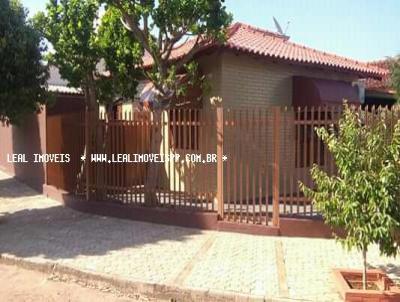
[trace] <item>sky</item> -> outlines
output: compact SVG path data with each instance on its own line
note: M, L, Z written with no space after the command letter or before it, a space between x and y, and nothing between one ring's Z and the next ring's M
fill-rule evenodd
M226 0L225 4L228 10L233 14L234 20L270 30L276 31L273 20L273 16L278 20L283 30L287 29L286 33L291 41L324 51L363 61L373 61L400 54L400 0ZM21 0L32 16L37 11L43 10L47 1L35 0Z

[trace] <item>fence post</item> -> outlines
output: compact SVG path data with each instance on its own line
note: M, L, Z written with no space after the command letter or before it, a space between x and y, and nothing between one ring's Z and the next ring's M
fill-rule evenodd
M223 127L224 122L223 117L223 107L217 107L216 110L217 119L216 120L217 142L217 200L218 212L220 219L224 219L224 194L223 163L223 131L224 125Z
M280 183L280 154L281 120L281 108L277 106L274 111L274 126L273 130L274 132L273 136L274 146L274 151L273 174L273 204L272 223L274 227L279 227L279 197L280 193L279 189Z

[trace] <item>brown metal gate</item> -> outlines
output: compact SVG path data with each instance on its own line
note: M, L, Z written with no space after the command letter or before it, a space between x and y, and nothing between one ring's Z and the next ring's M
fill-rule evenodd
M66 191L72 192L76 192L77 187L80 180L82 169L81 157L84 152L84 117L83 113L71 113L67 114L53 115L47 117L46 124L46 154L69 154L69 162L49 162L46 164L47 176L47 184Z
M98 200L105 200L120 203L144 206L182 208L204 211L213 211L215 207L215 163L207 163L207 153L215 152L216 145L213 141L215 129L215 111L204 111L196 109L177 109L158 112L142 112L120 115L117 120L110 121L100 120L95 128L96 133L94 142L91 147L91 156L107 153L107 161L95 162L90 162L90 185L91 195ZM140 155L145 162L114 162L119 153L131 156L130 160L136 160ZM186 155L199 155L206 162L193 162ZM143 156L149 158L155 154L160 157L155 160L144 160Z

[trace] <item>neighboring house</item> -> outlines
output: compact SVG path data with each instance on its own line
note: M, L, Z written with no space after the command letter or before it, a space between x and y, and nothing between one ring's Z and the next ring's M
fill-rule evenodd
M46 108L47 109L47 113L51 115L64 113L82 112L85 107L84 100L84 96L82 90L78 88L68 87L68 83L66 80L62 79L57 68L54 66L50 66L49 69L50 76L47 82L49 91L54 93L55 98L55 102Z
M75 116L80 113L84 112L85 105L83 95L79 89L71 88L67 86L67 82L61 79L57 69L53 65L50 69L50 76L48 80L48 90L54 93L54 98L52 104L43 108L38 114L33 114L26 116L19 126L5 126L0 125L0 136L1 140L0 149L0 169L14 175L36 189L41 191L46 178L53 180L59 181L61 166L51 165L46 166L44 163L33 163L33 154L56 153L61 153L65 146L63 140L68 134L73 135L78 139L78 134L69 129L69 125L61 123L61 116ZM9 163L7 160L7 154L14 154L26 154L27 163Z
M396 101L395 90L391 87L390 83L389 70L389 60L381 60L379 61L370 62L370 64L386 70L387 73L383 76L381 80L372 78L368 78L366 81L365 102L368 105L376 105L389 106L393 105Z

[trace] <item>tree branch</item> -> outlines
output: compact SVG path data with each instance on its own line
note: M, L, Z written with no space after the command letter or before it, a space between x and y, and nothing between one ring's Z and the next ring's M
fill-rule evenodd
M177 71L181 69L184 65L191 61L194 56L198 51L200 49L207 43L210 42L206 40L202 40L201 35L198 35L195 42L193 46L187 54L186 54L175 64L176 68Z

